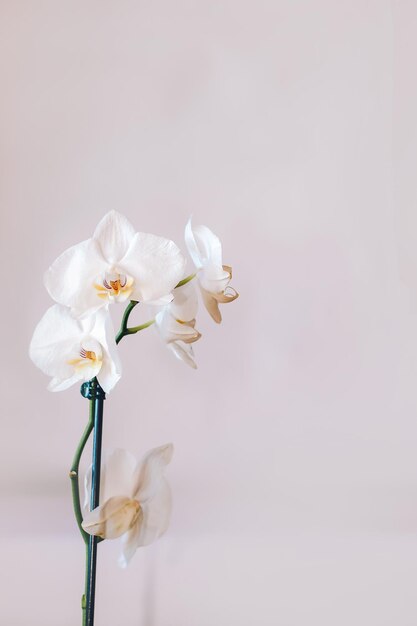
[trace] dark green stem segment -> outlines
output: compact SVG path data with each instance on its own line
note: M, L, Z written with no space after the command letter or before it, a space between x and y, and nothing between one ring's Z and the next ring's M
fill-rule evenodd
M90 510L93 510L99 506L100 492L101 457L102 447L103 412L105 396L104 392L96 379L92 379L90 387L90 405L94 403L93 457L92 460L92 469L90 503ZM97 554L98 537L90 535L89 540L87 554L86 579L85 592L86 601L85 618L85 626L94 626L94 621Z
M89 436L93 433L93 451L91 485L90 504L90 510L94 509L99 505L102 438L103 408L105 393L96 378L81 385L81 394L90 401L88 423L76 451L70 474L72 486L74 510L78 525L86 546L86 559L85 592L82 597L81 605L83 618L82 622L83 626L93 626L94 622L95 592L97 557L97 546L101 539L86 533L82 527L82 513L79 495L78 469L81 456Z

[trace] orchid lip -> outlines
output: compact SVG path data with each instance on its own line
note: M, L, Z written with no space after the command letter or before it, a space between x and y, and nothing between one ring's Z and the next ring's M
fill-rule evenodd
M89 359L93 361L96 361L97 359L96 353L93 351L86 350L83 348L81 348L80 352L80 356L85 359Z
M98 279L94 286L95 289L99 298L109 300L110 302L117 301L124 301L128 299L133 290L134 279L122 273L116 272L106 272L104 278Z
M68 360L68 364L73 366L76 371L83 371L90 367L92 367L100 369L103 361L102 348L98 342L90 338L86 338L81 345L79 352L79 357Z

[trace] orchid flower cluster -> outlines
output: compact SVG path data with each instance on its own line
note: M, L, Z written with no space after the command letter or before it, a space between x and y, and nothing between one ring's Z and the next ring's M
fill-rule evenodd
M195 326L198 306L197 283L204 305L215 322L221 323L219 304L231 302L239 296L230 285L233 270L222 263L222 248L219 238L206 226L193 227L190 219L185 229L185 242L195 267L194 274L185 276L186 260L175 243L163 237L137 232L123 215L111 210L98 224L92 237L68 249L57 258L45 274L44 281L48 293L55 302L45 313L36 328L30 346L30 358L51 379L48 388L52 391L63 391L76 383L97 380L104 392L109 393L119 381L122 371L117 345L122 338L154 325L160 338L177 358L195 369L196 365L192 345L202 337ZM171 496L164 472L172 457L173 447L169 444L150 450L139 463L129 452L118 449L104 455L101 473L100 505L90 511L88 505L91 488L91 466L85 478L86 497L80 524L83 532L104 539L122 538L121 565L126 565L138 547L151 543L165 532L170 518ZM147 305L153 316L149 322L132 328L127 326L130 313L138 303ZM120 330L116 336L108 309L115 304L127 305Z

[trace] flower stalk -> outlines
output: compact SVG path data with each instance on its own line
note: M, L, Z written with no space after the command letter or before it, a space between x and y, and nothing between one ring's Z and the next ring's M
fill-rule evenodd
M80 499L79 486L79 468L80 460L86 444L94 427L94 420L95 400L91 399L90 403L89 420L78 445L73 459L69 475L71 481L72 497L74 512L78 527L85 544L88 545L89 539L90 536L86 533L82 527L83 518Z
M128 327L128 322L130 315L132 311L136 306L140 302L132 300L130 301L125 310L122 319L120 329L116 336L116 344L118 344L125 335L129 334Z
M82 386L81 391L82 395L90 400L90 418L86 431L87 433L93 417L93 431L92 475L90 505L90 511L99 506L100 490L100 477L102 442L103 416L103 408L105 395L96 378L92 380ZM86 566L85 593L82 599L83 621L83 626L93 626L94 622L95 596L96 573L97 563L97 546L99 542L99 538L86 534L88 538L88 544L86 541Z
M197 274L195 273L186 277L180 281L179 282L175 287L176 288L178 288L186 284L195 278Z

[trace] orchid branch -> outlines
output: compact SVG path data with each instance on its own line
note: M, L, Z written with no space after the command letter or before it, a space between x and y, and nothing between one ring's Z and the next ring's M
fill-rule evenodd
M135 334L140 331L149 327L156 322L152 319L145 323L144 324L133 327L127 328L122 336L128 335ZM116 338L116 343L118 343L117 339Z
M91 400L90 403L89 420L78 445L73 459L69 475L71 481L72 497L74 512L77 523L79 529L85 544L88 545L89 539L89 534L86 533L82 527L83 517L81 507L79 491L79 468L80 460L86 444L90 436L94 426L94 420L95 400Z
M128 325L129 318L132 311L136 306L139 302L134 300L130 301L125 310L122 319L120 328L115 339L117 345L124 336L128 335L135 334L140 331L147 328L152 325L155 321L154 319L147 322L141 325L129 328ZM185 285L196 277L196 272L186 277L180 281L178 283L175 287L175 289Z
M195 273L186 277L179 282L175 287L175 289L180 287L186 284L192 280L196 277L196 273Z
M118 344L124 336L128 335L135 334L140 331L147 328L153 324L156 321L153 319L141 325L135 326L130 328L127 326L130 314L133 309L138 303L137 301L131 301L126 308L123 316L120 329L115 338L116 344Z
M125 310L122 319L120 329L116 336L116 344L118 344L125 335L128 334L127 330L128 330L127 326L130 314L135 306L140 302L132 300L130 301Z

